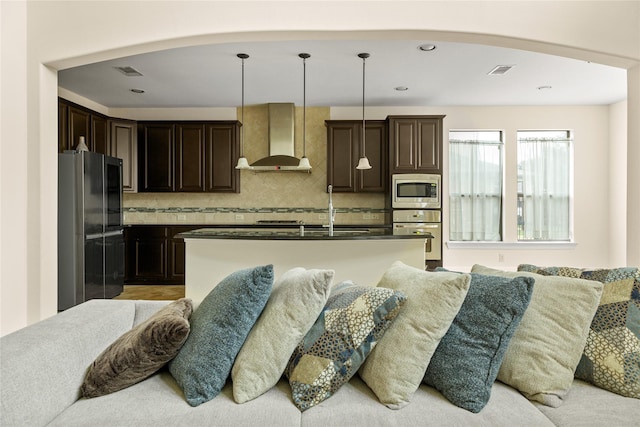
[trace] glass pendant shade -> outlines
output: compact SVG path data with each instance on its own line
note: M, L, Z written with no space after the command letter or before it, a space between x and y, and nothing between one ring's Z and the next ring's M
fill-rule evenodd
M311 166L308 158L306 156L301 158L299 163L298 165L298 169L306 170L310 170L311 168Z
M246 157L243 156L239 158L237 164L235 168L238 169L250 169L250 167L248 161Z
M356 168L356 169L361 170L371 169L372 167L369 162L368 158L366 156L359 158L359 162Z

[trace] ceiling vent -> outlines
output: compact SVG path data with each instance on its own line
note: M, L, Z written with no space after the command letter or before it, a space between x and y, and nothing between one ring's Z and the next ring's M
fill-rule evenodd
M514 65L498 65L487 74L490 75L504 75L514 67Z
M143 76L139 71L134 68L130 66L125 66L121 67L113 67L128 77Z

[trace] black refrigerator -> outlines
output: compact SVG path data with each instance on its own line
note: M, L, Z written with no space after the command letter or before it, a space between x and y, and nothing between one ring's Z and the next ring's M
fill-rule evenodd
M61 311L91 299L113 298L122 292L124 280L124 242L122 212L122 160L94 152L69 150L59 154L58 161L58 310Z

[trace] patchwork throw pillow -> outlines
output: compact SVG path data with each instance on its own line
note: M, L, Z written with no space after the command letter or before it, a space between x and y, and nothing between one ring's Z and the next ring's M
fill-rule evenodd
M292 354L286 371L292 390L292 396L295 404L302 411L311 408L331 396L353 376L397 315L406 300L405 295L400 292L378 287L358 286L347 280L334 287L322 312L312 327Z
M295 268L284 273L274 284L273 289L265 308L252 329L236 358L232 371L233 393L236 403L242 403L253 399L274 387L284 372L290 357L297 345L304 337L319 316L328 299L334 275L333 270Z
M590 324L599 303L603 287L602 283L575 278L544 276L535 273L502 271L474 264L471 271L481 274L513 278L521 276L535 278L535 283L530 303L509 345L498 374L497 379L517 389L527 398L552 407L559 407L572 384L575 369L579 361L586 342Z
M490 398L492 387L512 336L516 329L529 304L533 290L534 278L517 277L512 279L473 273L466 298L447 333L445 334L432 357L424 377L424 382L440 391L446 398L457 406L477 414L482 410Z
M383 338L374 349L360 370L359 375L373 391L381 402L390 408L397 409L407 405L422 381L432 356L460 309L469 289L470 275L448 272L428 272L397 261L383 275L378 286L402 292L407 296L407 302L402 310Z
M527 271L545 275L576 277L603 282L604 288L600 303L591 324L584 351L575 373L575 377L589 382L599 387L627 397L640 398L640 273L637 267L627 267L608 269L584 269L565 267L542 267L526 264L518 266L518 271Z
M268 265L236 271L225 278L215 287L210 292L196 309L191 318L191 332L184 345L175 358L169 365L170 372L184 392L187 402L192 406L196 406L212 399L219 394L229 375L235 358L253 325L265 306L273 286L273 265Z
M90 366L85 376L81 389L82 396L88 398L101 396L123 389L146 379L175 357L189 335L190 328L189 319L192 313L192 303L190 299L182 298L166 305L155 313L148 319L124 334L103 351Z

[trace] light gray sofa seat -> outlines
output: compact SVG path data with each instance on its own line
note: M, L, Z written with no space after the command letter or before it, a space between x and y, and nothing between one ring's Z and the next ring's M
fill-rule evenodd
M181 390L166 369L142 382L115 393L92 399L79 399L79 391L87 368L99 353L126 331L143 321L168 302L95 300L80 305L0 339L0 425L4 427L69 426L267 426L302 426L309 427L356 426L553 426L636 426L640 415L640 400L626 398L604 391L581 381L576 381L566 402L557 409L532 404L514 389L499 382L494 383L491 400L478 415L454 406L434 389L422 384L410 404L399 410L392 410L379 403L372 391L356 375L332 397L302 413L293 404L289 385L284 379L268 392L254 400L238 405L233 399L231 383L227 385L216 398L195 408L188 405Z

